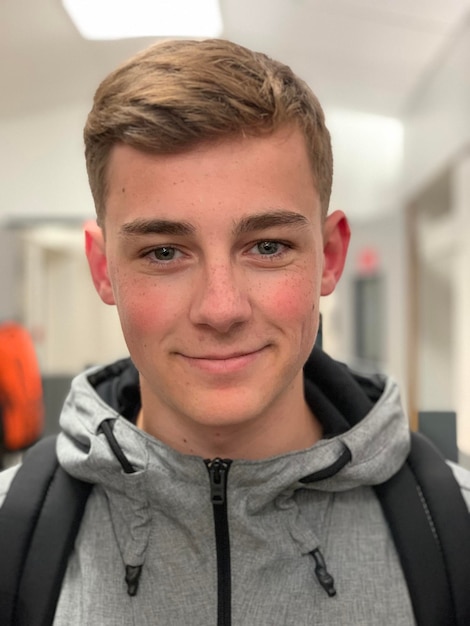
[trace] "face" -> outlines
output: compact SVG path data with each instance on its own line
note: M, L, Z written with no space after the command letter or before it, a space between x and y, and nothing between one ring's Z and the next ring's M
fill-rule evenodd
M349 233L344 215L338 211L322 221L319 200L302 135L298 131L286 130L265 137L232 139L202 146L180 155L149 155L123 145L114 146L109 164L104 241L100 231L88 235L88 257L95 285L105 303L117 305L124 335L133 360L140 373L144 412L177 425L207 426L242 425L256 420L294 414L304 406L302 368L314 344L319 322L319 299L333 290L343 268Z

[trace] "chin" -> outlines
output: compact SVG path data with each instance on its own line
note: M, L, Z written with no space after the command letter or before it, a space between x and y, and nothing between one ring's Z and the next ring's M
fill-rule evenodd
M193 423L210 428L219 428L241 426L254 421L264 413L266 409L265 403L257 402L247 402L245 397L245 402L240 402L240 396L238 393L236 399L223 401L219 394L218 398L211 402L197 402L197 408L193 405L185 412L184 407L181 412L185 414L187 419L190 419Z

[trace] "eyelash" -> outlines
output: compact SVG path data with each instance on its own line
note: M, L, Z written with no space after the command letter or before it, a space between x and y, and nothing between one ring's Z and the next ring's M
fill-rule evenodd
M275 259L280 257L284 255L292 246L284 242L278 240L268 239L263 239L265 240L260 240L254 243L248 250L258 247L259 253L260 254L256 255L266 259L271 258ZM259 249L259 247L266 244L269 246L278 246L282 249L276 251L272 254L263 254Z
M144 251L141 256L149 261L150 263L163 266L167 266L179 260L185 254L177 246L169 245L162 245L148 250ZM258 253L254 255L264 260L273 260L273 261L282 257L292 248L292 245L283 241L272 239L262 239L251 243L245 248L249 253L255 248L263 245L264 244L278 246L281 248L272 254L262 254L258 249ZM173 251L177 256L170 259L164 260L156 258L155 254L164 250Z
M184 253L176 246L168 245L161 245L148 250L143 251L140 256L147 261L153 265L168 266L173 263L178 261ZM157 258L155 254L165 250L172 251L175 255L179 255L175 258L174 257L166 260Z

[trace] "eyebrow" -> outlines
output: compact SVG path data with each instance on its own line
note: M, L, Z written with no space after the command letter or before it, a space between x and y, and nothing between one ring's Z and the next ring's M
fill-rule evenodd
M245 234L253 231L262 230L278 226L293 226L302 227L308 225L308 219L304 216L296 212L281 210L274 210L276 211L265 212L248 216L244 218L234 226L234 233L237 235Z
M251 215L241 219L233 228L233 232L235 236L241 235L278 226L296 226L301 227L308 224L308 219L304 216L296 212L280 210L272 211ZM165 219L137 219L130 222L123 224L119 232L120 236L126 237L135 235L140 236L159 234L177 236L189 236L195 234L196 228L191 224L187 222L182 222Z
M188 236L195 233L195 227L189 223L169 220L165 219L136 219L131 222L125 223L120 229L120 235L125 237L135 235L141 236L148 235L158 234L178 236Z

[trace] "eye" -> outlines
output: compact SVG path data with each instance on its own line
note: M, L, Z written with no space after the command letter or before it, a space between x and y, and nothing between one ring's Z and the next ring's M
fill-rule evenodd
M155 248L149 252L149 255L152 260L160 262L166 262L171 261L179 257L177 256L182 254L175 248L171 246L160 246L162 247Z
M264 256L270 256L278 254L283 252L286 246L280 242L271 240L267 240L256 243L253 247L252 250Z

